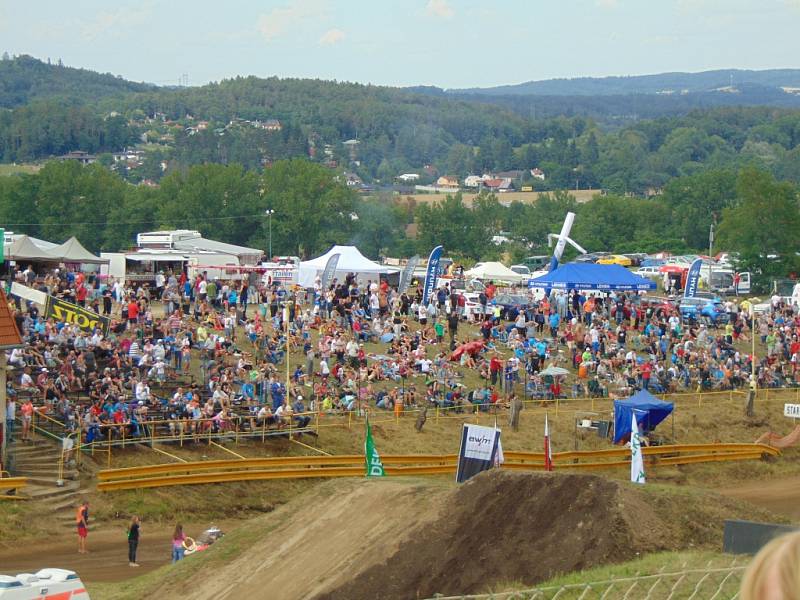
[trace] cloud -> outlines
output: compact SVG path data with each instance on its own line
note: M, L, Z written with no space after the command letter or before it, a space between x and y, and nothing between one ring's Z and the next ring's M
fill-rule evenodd
M288 4L275 8L265 14L260 15L257 21L257 29L266 41L270 42L288 33L305 21L318 19L327 11L327 3L323 0L294 0Z
M152 3L148 2L134 8L120 8L115 10L100 12L93 20L83 21L78 25L83 40L91 41L108 34L116 35L131 27L144 24L152 14Z
M425 14L430 17L450 19L455 15L455 11L450 5L447 0L428 0L425 9Z
M619 0L595 0L595 5L600 8L605 9L611 10L612 9L616 9L619 5Z
M334 28L327 31L320 37L319 42L320 45L334 45L344 40L346 36L345 32L337 28Z

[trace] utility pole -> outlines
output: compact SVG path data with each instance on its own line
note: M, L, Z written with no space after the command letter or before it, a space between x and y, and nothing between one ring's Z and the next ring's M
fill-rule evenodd
M272 251L272 217L275 212L274 209L266 209L265 214L268 218L268 258L270 262L273 256Z

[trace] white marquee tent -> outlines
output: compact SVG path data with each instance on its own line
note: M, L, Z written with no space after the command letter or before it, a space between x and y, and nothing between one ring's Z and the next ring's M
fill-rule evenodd
M330 257L338 253L340 256L334 277L341 282L350 273L355 273L360 281L364 281L368 279L377 280L381 274L390 274L399 272L399 269L382 265L367 258L354 246L343 246L335 245L328 252L316 258L301 262L299 266L298 283L304 287L313 287L317 276L321 276Z
M465 276L469 278L485 281L503 281L513 283L518 283L527 280L527 276L520 275L499 262L482 262L476 264L473 268L465 272Z

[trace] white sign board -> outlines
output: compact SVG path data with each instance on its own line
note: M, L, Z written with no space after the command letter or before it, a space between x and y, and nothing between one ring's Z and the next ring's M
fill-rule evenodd
M492 455L494 448L495 437L497 434L497 430L493 428L474 425L468 425L468 430L466 436L466 442L463 453L466 458L469 458L487 461L491 460Z
M784 416L794 418L800 418L800 404L790 404L786 403L788 404L784 404Z
M45 306L47 302L47 294L16 282L12 282L10 293L23 299L31 301L42 306Z

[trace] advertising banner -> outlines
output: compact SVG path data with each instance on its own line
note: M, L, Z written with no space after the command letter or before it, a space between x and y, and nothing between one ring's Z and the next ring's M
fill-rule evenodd
M398 289L398 293L402 294L406 292L413 278L413 274L420 261L420 257L416 255L409 259L405 267L401 273Z
M89 332L93 332L95 328L100 328L104 335L108 335L110 324L110 318L102 316L92 311L77 305L73 304L52 296L48 296L45 308L45 318L76 325L83 331Z
M490 469L495 464L500 438L500 429L469 424L464 424L459 454L456 478L459 483L464 482L482 471Z
M422 303L426 306L431 294L435 291L437 278L438 276L439 264L443 250L443 246L439 245L432 250L428 260L423 292Z
M686 285L684 293L684 297L691 298L695 296L699 288L700 272L702 264L702 259L697 258L691 265L688 272Z
M327 290L333 279L341 255L337 253L329 257L321 277L321 290Z

